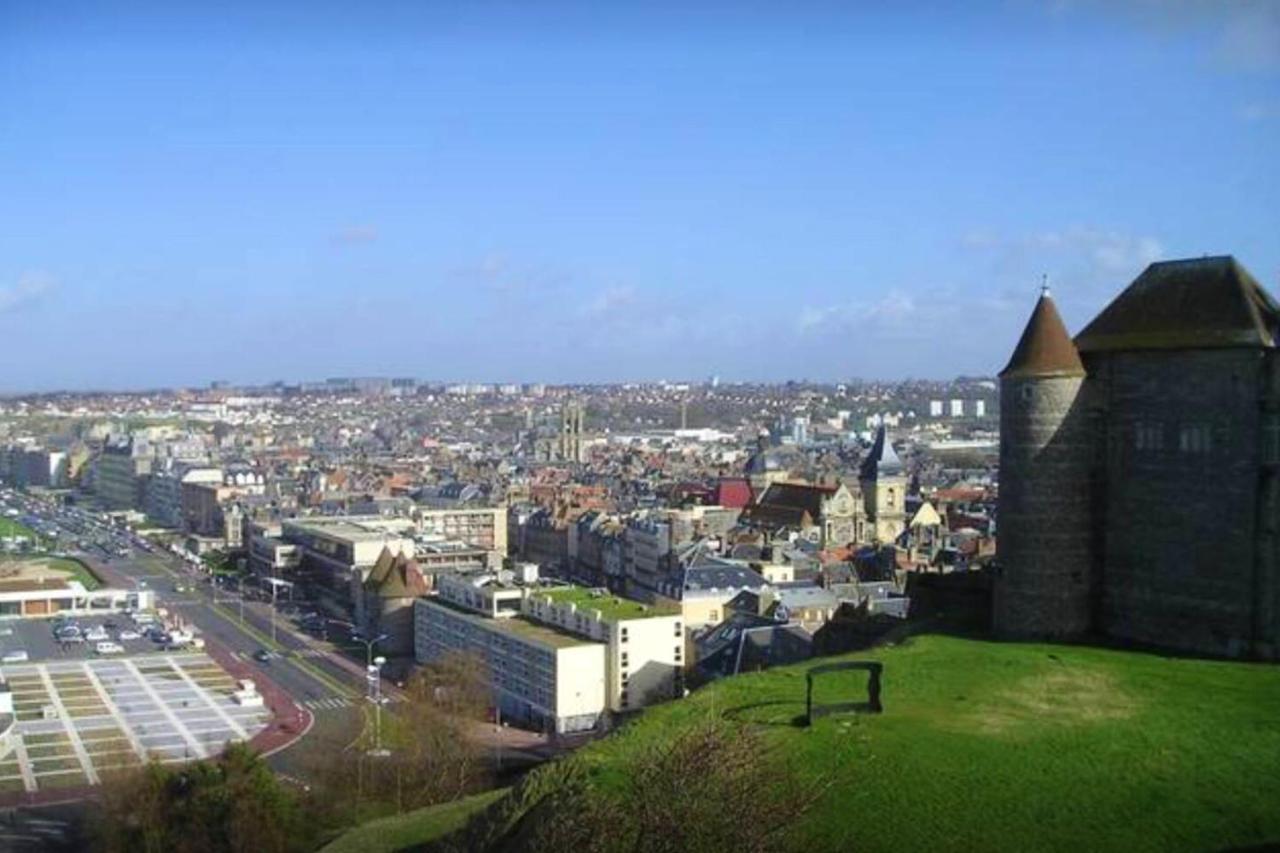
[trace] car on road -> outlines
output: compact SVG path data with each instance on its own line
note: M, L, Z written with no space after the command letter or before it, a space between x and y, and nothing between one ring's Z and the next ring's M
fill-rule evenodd
M0 662L7 664L28 662L29 658L28 653L24 650L15 650L4 653L0 658Z
M82 636L82 630L77 626L73 624L55 628L54 633L54 638L64 642L74 639L80 639Z
M260 663L268 663L275 655L271 652L265 649L260 648L253 653L253 658Z
M116 642L108 641L96 643L95 650L98 655L120 654L125 651L123 646Z
M121 641L137 640L141 639L141 635L138 631L127 629L120 632L118 636Z

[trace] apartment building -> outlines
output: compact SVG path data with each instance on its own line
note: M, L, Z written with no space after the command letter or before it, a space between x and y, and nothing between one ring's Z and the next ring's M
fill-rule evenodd
M459 542L500 555L506 555L508 544L508 519L506 507L489 508L419 509L414 514L420 534L426 537L437 537L447 540Z
M500 619L471 611L442 592L438 597L417 599L414 609L414 643L416 660L424 665L450 654L475 654L486 663L496 706L503 717L530 727L562 734L590 730L600 725L606 710L605 694L606 646L556 628L541 625L516 613Z
M614 712L624 712L682 696L685 646L683 620L679 607L671 604L646 604L615 596L605 590L568 586L534 591L523 599L521 612L529 618L606 644L605 692L608 708Z

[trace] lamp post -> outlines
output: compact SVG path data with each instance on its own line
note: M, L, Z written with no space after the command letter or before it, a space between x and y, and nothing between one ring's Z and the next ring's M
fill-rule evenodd
M375 742L374 749L370 750L368 754L375 757L386 757L390 753L386 750L382 749L380 733L381 710L383 698L381 692L381 682L380 671L386 660L384 656L378 656L366 667L369 694L368 698L375 704Z
M351 638L354 642L365 645L366 649L366 667L371 666L374 661L372 655L372 650L373 646L390 636L385 632L373 638L366 640ZM357 626L350 622L341 620L329 619L328 623L338 624L346 627L353 632L357 630Z

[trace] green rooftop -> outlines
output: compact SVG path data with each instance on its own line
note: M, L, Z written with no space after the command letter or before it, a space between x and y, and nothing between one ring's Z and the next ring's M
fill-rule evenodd
M617 596L595 589L578 586L568 586L539 591L536 595L544 596L557 603L574 603L580 611L599 610L603 620L611 622L626 620L680 615L681 611L678 606L670 604L646 604Z
M421 599L425 604L442 608L488 629L506 633L553 648L564 648L587 645L594 645L593 641L580 637L555 627L534 622L522 616L496 619L483 616L472 612L439 597Z

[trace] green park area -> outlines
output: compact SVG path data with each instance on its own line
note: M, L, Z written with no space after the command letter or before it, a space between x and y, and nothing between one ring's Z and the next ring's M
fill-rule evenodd
M323 848L322 853L389 853L411 847L425 839L441 837L461 828L469 818L504 795L508 789L496 789L456 800L369 822L347 832Z
M584 791L565 792L562 801L582 806L584 796L609 810L655 748L712 719L742 726L781 762L776 791L759 790L759 798L791 796L782 787L816 792L784 837L797 850L1102 850L1241 849L1280 842L1280 667L1175 658L1078 646L994 643L934 635L912 638L901 645L819 661L872 660L883 662L883 714L834 713L802 727L807 664L720 680L682 701L651 708L617 732L577 753L588 782ZM499 819L492 809L475 820L503 823L486 831L487 838L513 840L529 810L568 775L551 765L535 770L525 781L525 796ZM815 703L839 703L866 699L866 673L840 671L815 681ZM414 842L438 841L447 828L426 822ZM456 807L481 809L482 803L462 801ZM686 796L700 796L695 784Z
M95 575L82 563L77 560L67 558L30 555L0 555L0 573L7 569L19 569L24 576L31 573L44 574L51 572L65 575L67 580L79 581L86 590L94 590L102 585L100 579Z
M24 525L12 519L6 517L0 516L0 539L18 537L25 537L34 540L36 539L36 533Z

